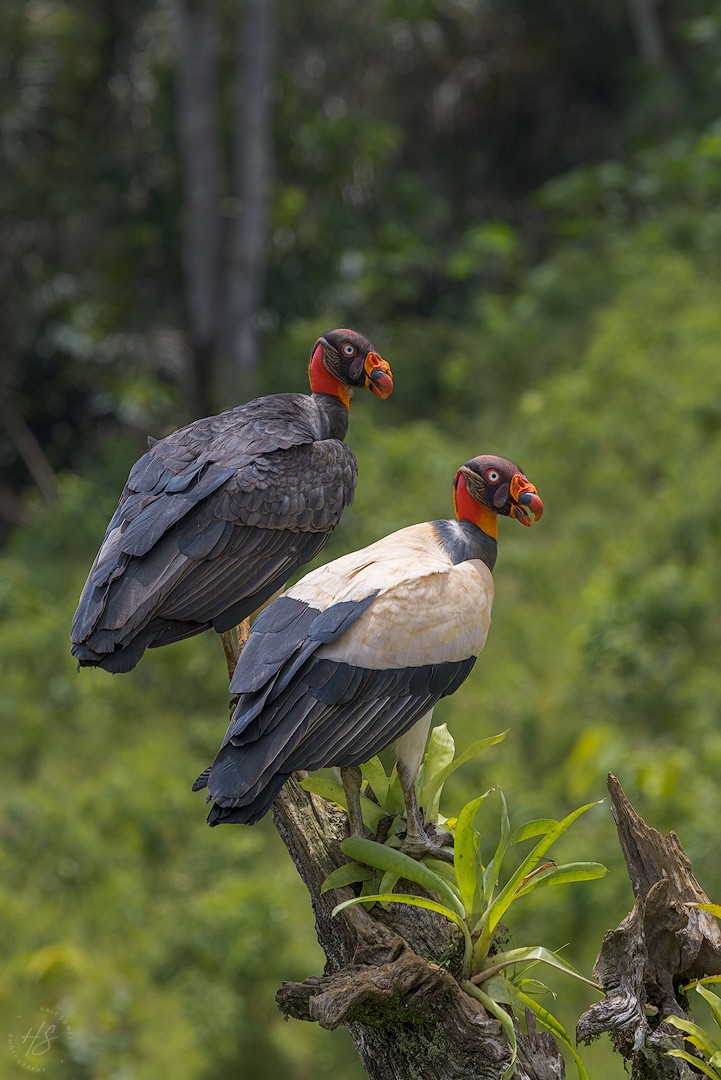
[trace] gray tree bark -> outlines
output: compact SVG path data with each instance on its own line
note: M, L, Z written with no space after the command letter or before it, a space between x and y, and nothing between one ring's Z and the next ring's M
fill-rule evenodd
M691 865L675 833L663 836L640 819L626 797L617 779L610 774L608 781L614 818L635 896L634 908L618 927L606 934L594 971L607 996L592 1005L580 1019L576 1034L579 1042L587 1042L604 1032L611 1032L614 1048L631 1064L633 1080L691 1080L699 1074L682 1060L666 1056L669 1048L685 1048L679 1031L663 1022L668 1015L686 1016L688 1002L680 987L691 980L721 973L721 933L715 917L689 905L708 902L708 898L692 874Z
M510 1060L510 1048L499 1023L486 1015L480 1004L463 992L458 982L462 949L449 922L433 913L401 904L391 906L387 912L376 906L368 913L359 904L331 918L334 905L354 895L350 888L319 892L325 877L345 860L338 843L348 834L345 814L318 797L305 793L293 779L288 781L273 805L274 822L309 892L315 916L317 937L327 956L325 974L296 983L285 983L276 995L279 1006L286 1015L316 1022L330 1030L344 1023L350 1033L370 1080L499 1080ZM566 1072L553 1037L537 1033L531 1020L527 1034L518 1032L519 1051L515 1075L518 1080L563 1080Z

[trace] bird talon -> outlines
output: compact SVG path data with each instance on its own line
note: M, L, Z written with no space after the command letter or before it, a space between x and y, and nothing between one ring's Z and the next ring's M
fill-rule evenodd
M425 829L427 834L434 844L444 847L454 848L454 834L439 829L432 823L427 823Z
M437 833L433 836L428 834L429 825L425 825L426 831L421 835L411 835L407 833L401 847L403 853L419 861L426 855L438 860L453 863L454 859L453 852L449 850L448 843L454 840L448 833ZM435 826L431 825L430 827L435 831Z

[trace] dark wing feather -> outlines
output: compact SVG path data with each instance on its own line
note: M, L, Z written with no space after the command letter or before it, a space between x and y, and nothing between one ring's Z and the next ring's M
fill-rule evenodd
M208 786L209 796L215 803L208 822L254 822L265 813L284 780L293 770L361 764L399 737L432 708L439 699L457 688L470 672L476 658L414 668L370 670L315 655L322 642L339 637L373 600L373 596L352 602L345 602L320 613L293 598L284 597L270 606L257 621L234 674L233 687L240 697L223 744L212 766L196 780L195 790Z
M304 395L275 395L198 422L153 445L134 467L82 593L72 628L73 653L81 663L101 665L111 671L130 670L146 647L165 644L214 626L220 632L233 626L264 603L298 568L318 552L354 495L357 472L354 454L338 439L316 439L322 428L314 402Z

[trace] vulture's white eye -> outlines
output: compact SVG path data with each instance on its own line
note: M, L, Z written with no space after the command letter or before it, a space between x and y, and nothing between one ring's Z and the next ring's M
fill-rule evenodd
M355 346L348 342L345 342L342 347L342 352L345 357L351 358L356 354L356 350Z
M495 484L499 482L500 478L500 474L497 470L493 469L488 469L485 474L486 479L491 483Z

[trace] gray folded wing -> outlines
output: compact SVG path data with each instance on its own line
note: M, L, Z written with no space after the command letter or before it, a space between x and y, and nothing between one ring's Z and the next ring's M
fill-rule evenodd
M73 653L82 664L98 665L115 672L133 668L146 647L165 644L211 627L224 631L255 610L320 549L354 495L357 472L353 453L338 439L317 440L309 398L302 395L276 395L196 423L154 444L133 468L81 596L72 629Z

